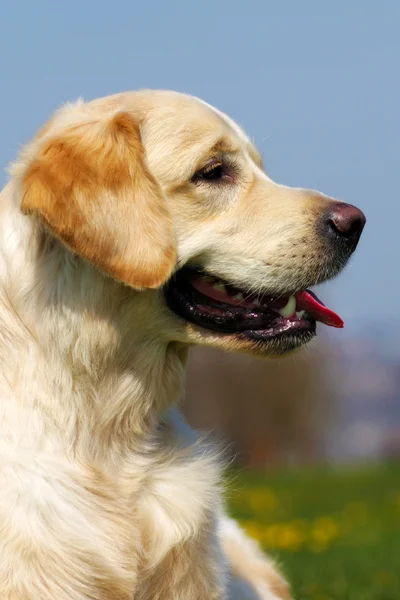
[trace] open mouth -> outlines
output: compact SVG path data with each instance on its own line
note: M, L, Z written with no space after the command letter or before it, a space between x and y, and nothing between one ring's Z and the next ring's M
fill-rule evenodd
M182 318L202 328L225 334L236 334L259 342L286 337L297 338L296 346L309 340L315 335L317 321L333 327L343 328L343 320L320 301L314 293L307 289L298 292L275 295L266 293L260 294L250 293L236 287L227 282L196 269L185 267L177 272L166 288L166 298L169 308Z

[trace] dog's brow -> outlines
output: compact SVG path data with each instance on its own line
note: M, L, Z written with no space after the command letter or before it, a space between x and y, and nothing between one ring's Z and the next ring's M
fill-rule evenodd
M232 143L232 141L223 137L225 138L221 138L211 147L210 152L217 152L230 153L230 154L234 153L238 153L240 150L240 146L237 144Z

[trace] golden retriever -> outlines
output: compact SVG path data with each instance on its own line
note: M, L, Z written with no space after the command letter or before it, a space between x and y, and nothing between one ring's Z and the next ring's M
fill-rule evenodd
M142 91L63 106L27 146L11 169L11 180L1 193L0 244L0 416L0 596L2 600L230 600L290 598L288 587L270 560L225 515L220 495L220 462L217 451L197 439L173 407L182 394L186 359L190 345L203 344L266 356L277 356L300 346L314 337L316 320L341 327L341 319L305 288L338 274L358 243L365 219L359 210L314 192L275 184L264 172L260 156L242 130L231 119L205 103L190 96L164 91Z

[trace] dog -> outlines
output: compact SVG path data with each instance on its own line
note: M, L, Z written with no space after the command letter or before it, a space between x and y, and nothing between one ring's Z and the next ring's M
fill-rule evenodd
M366 220L362 211L313 191L286 187L273 182L264 171L260 155L238 124L200 99L172 92L143 90L63 106L22 150L0 197L0 418L0 595L3 600L271 600L290 598L289 587L275 566L225 513L221 493L221 462L218 449L196 437L180 416L176 403L183 391L185 366L190 346L200 344L267 357L281 356L313 339L317 321L340 327L343 321L306 288L338 275L354 251Z

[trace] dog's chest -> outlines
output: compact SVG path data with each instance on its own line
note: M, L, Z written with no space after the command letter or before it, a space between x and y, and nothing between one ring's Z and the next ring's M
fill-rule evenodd
M6 468L0 469L0 520L4 525L0 542L0 577L10 577L7 565L12 565L15 571L25 556L35 556L38 579L35 583L35 573L30 573L30 583L40 589L40 572L46 572L51 580L53 574L61 582L65 573L65 589L72 590L76 600L87 597L88 589L98 589L98 576L109 597L131 598L143 565L148 570L156 567L174 547L187 540L196 538L202 531L209 530L218 502L219 465L212 452L192 439L186 444L169 433L152 452L138 454L132 453L122 460L118 469L107 469L100 461L96 467L85 461L69 461L59 454L44 451L35 453L12 450L1 458ZM70 574L76 572L85 573L84 580L72 579ZM54 565L53 571L48 567Z
M200 448L188 448L168 452L159 463L155 464L140 495L136 513L137 521L146 553L151 559L153 566L160 562L173 547L199 534L205 527L209 528L219 502L219 467L214 458L206 453L201 454Z

